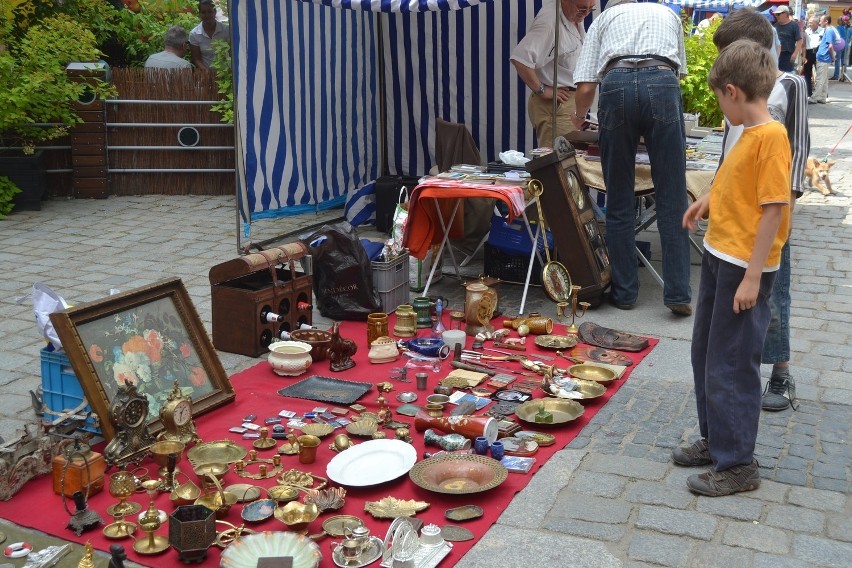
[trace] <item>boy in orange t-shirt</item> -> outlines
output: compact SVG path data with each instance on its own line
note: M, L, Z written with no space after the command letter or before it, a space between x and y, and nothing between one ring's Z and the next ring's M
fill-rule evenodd
M691 491L711 497L756 489L761 481L754 455L761 404L760 359L770 317L769 299L783 246L789 231L791 151L785 127L772 119L766 104L777 75L772 53L751 40L739 40L722 50L707 78L730 125L744 125L744 133L719 168L709 193L690 206L683 217L683 226L694 231L697 221L709 215L691 351L701 441L679 451L707 450L712 466L708 472L690 476L686 482Z

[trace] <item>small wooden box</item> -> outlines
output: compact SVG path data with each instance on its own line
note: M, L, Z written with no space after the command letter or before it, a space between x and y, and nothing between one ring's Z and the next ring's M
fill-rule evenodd
M54 457L52 463L53 489L56 494L62 494L64 490L65 497L71 497L75 492L80 491L86 492L86 485L89 485L88 495L91 496L96 494L104 488L104 473L107 465L101 453L91 452L86 457L85 462L79 455L73 456L71 461L66 466L67 458L61 455ZM65 479L63 488L63 469ZM89 470L87 475L86 468L87 464Z
M256 357L267 352L269 344L276 340L282 331L291 331L303 324L312 325L312 277L310 273L308 249L303 243L294 242L256 253L243 256L212 267L209 272L212 307L212 334L214 347L218 350ZM262 316L269 312L280 315L279 321L269 322Z

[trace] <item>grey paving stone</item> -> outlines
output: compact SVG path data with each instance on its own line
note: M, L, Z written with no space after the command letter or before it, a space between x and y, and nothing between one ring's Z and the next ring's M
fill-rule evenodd
M848 493L852 490L852 486L844 480L835 479L829 478L815 477L812 481L814 488L824 490L833 491L841 493Z
M651 534L637 533L631 540L627 552L629 559L643 561L665 566L685 566L691 554L693 547L688 541L675 537Z
M606 474L594 474L590 472L579 471L573 478L570 485L572 489L580 493L602 497L612 498L617 497L622 494L627 483L627 479L621 476Z
M640 506L638 517L635 524L636 528L652 530L666 534L686 536L702 540L711 540L718 526L718 522L713 516L702 513L677 510L666 507L654 506Z
M806 486L808 482L808 477L806 472L799 470L777 469L773 479L778 482L799 486Z
M845 495L830 491L826 491L801 487L793 487L788 496L788 503L822 511L833 511L835 512L843 510L846 498Z
M852 543L838 542L827 539L805 535L795 535L793 539L793 555L797 558L821 566L841 568L848 567L852 558Z
M790 537L783 531L776 528L745 522L733 522L726 525L722 538L722 543L732 546L737 546L771 554L783 555L788 553L790 549Z
M505 524L528 528L540 527L551 510L558 505L553 496L568 484L582 459L584 454L582 451L562 450L553 455L538 471L535 476L536 484L527 485L510 504L500 517L500 522Z
M723 566L726 568L750 568L753 562L754 552L740 548L714 544L709 544L704 546L699 547L694 557L690 559L689 565L697 567Z
M762 553L757 553L754 557L754 561L753 568L806 568L810 565L803 561L783 556L778 556Z
M812 462L817 456L817 451L815 446L811 446L790 445L788 448L788 454L792 456L800 457L808 462Z
M788 505L769 505L767 508L767 513L764 524L787 530L792 530L797 532L820 533L825 530L826 522L826 517L824 513L806 508Z
M680 509L685 509L693 500L693 496L687 491L674 491L669 487L656 482L650 482L640 481L631 485L625 498L631 502L652 505L662 505L673 508Z
M734 495L723 499L703 497L698 497L696 504L696 510L703 513L736 519L746 521L755 521L761 518L763 510L762 503L754 499L750 499Z
M566 517L593 522L608 523L623 523L628 520L631 510L631 506L618 500L573 493L562 492L556 499L550 516L559 517Z
M664 477L668 469L667 465L643 459L627 457L620 457L591 455L585 464L592 470L606 473L610 473L638 479L653 480L658 480Z
M550 568L563 565L566 558L570 558L573 566L588 568L621 568L622 564L607 548L605 544L570 536L560 535L556 533L535 531L503 526L498 523L492 527L456 565L459 568L516 568L520 565L530 568ZM523 550L517 545L524 542ZM523 551L535 551L532 555Z
M621 541L624 537L627 531L627 526L608 523L589 522L575 519L553 518L545 521L541 527L547 530L572 535L579 537L585 537L600 540L616 542Z
M827 535L834 539L852 543L852 517L842 513L840 514L830 514L827 518Z

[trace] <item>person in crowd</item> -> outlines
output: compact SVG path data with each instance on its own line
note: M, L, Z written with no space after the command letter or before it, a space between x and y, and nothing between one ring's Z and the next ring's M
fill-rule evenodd
M836 30L840 39L842 39L843 49L839 50L835 59L834 75L831 80L838 80L842 82L846 80L845 76L847 55L849 51L850 27L850 18L847 14L840 17Z
M839 37L835 28L831 24L831 16L825 13L820 19L820 24L824 29L823 35L816 53L816 71L815 84L812 96L808 100L809 103L818 103L823 104L828 101L828 84L829 76L833 69L836 56L834 45Z
M819 19L815 16L811 16L808 20L808 24L805 30L805 43L806 47L805 56L805 61L803 67L803 73L807 86L808 98L812 95L814 82L813 73L816 60L816 51L822 38L823 30L819 25Z
M785 5L781 5L772 12L776 20L775 27L781 42L781 52L778 58L778 69L791 73L794 69L794 63L803 47L803 42L802 33L798 22L792 19L790 8Z
M707 18L701 20L696 27L695 33L698 35L704 34L708 28L712 25L722 20L723 18L722 14L718 12L715 12Z
M671 452L674 463L691 466L712 465L708 472L688 476L687 485L692 492L713 497L753 490L760 485L759 467L754 455L761 405L760 356L770 318L769 297L789 228L791 150L784 126L772 118L766 102L776 83L777 70L774 55L763 45L741 38L722 50L707 77L729 124L745 127L739 139L719 167L709 192L691 204L683 218L683 225L693 231L700 220L709 217L710 221L704 240L704 249L691 352L698 418L701 439Z
M184 28L178 25L174 25L168 29L164 37L164 50L153 54L148 57L145 63L145 68L191 68L192 64L184 58L187 50L188 42L188 38L187 33Z
M554 135L558 136L574 130L571 119L575 109L574 96L575 92L574 67L585 37L584 19L595 10L595 0L560 0L559 51L557 58L556 84L554 84L554 11L551 5L546 5L538 12L526 34L511 53L511 61L521 79L532 92L528 104L529 117L537 136L538 145L552 147ZM555 133L552 120L552 102L555 97L558 101Z
M199 0L199 11L200 23L191 30L189 38L192 62L199 68L211 68L216 51L211 44L215 40L230 41L229 26L216 20L216 8L212 0Z
M788 239L781 251L781 262L775 278L770 299L771 318L765 341L761 359L762 364L771 364L773 368L762 398L762 409L772 411L779 411L795 404L795 383L789 369L790 353L790 330L789 325L791 298L790 294L791 260L790 244ZM805 165L810 152L806 87L804 78L796 74L777 71L774 87L767 101L769 113L777 121L784 125L787 133L792 155L791 176L790 212L792 216L796 199L803 194ZM772 50L771 27L763 16L755 10L747 8L736 11L719 28L713 38L719 52L738 39L750 39ZM722 162L743 132L743 127L727 124L723 140Z
M685 131L679 77L687 72L682 24L674 11L660 4L610 1L602 13L590 26L574 75L577 84L575 126L582 127L600 83L598 114L602 170L607 191L606 229L612 279L609 301L619 309L633 309L638 299L639 283L635 242L635 159L639 138L643 136L648 150L654 186L663 263L664 303L677 316L691 316L690 253L687 231L681 227L681 219L687 207L685 168Z

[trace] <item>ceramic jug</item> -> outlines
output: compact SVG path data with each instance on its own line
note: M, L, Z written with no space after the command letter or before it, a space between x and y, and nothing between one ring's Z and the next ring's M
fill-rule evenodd
M416 328L432 328L432 322L431 309L434 304L429 297L415 297L412 303L414 310L416 313Z
M371 346L376 339L388 335L388 315L385 313L372 313L367 315L367 345Z
M480 281L470 283L466 286L465 307L465 320L466 322L465 331L468 336L475 336L477 333L485 331L493 331L493 327L488 324L481 321L480 317L484 311L487 317L486 321L490 320L493 310L496 305L496 295L491 289Z
M397 337L406 338L415 337L417 328L416 323L416 313L412 305L404 304L397 307L396 312L396 321L394 327L394 333Z

